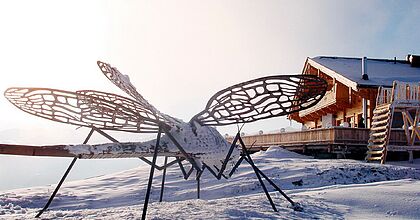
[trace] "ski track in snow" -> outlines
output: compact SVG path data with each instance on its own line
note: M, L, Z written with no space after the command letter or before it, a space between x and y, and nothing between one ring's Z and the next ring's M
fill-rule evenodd
M373 219L381 218L394 219L420 219L420 169L391 165L380 165L351 160L318 160L275 147L271 147L265 152L259 152L252 155L257 166L290 196L296 202L300 203L305 211L297 212L290 208L290 204L278 193L268 186L279 212L273 212L250 165L244 162L230 179L217 180L206 170L201 177L201 199L196 199L196 184L194 173L188 180L184 180L178 166L170 167L167 171L163 203L157 202L159 198L162 171L156 171L148 211L148 218L153 219L320 219L358 219L362 218ZM142 166L137 168L117 173L77 181L65 182L50 207L50 211L44 213L41 218L50 219L64 218L69 219L132 219L141 218L145 191L150 167ZM39 209L43 207L56 185L12 190L0 192L0 219L32 219Z

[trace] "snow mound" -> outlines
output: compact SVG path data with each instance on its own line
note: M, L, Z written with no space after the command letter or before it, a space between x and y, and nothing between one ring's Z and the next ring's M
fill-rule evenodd
M420 215L420 210L404 208L407 207L420 207L420 170L408 167L374 164L351 160L320 160L297 154L278 147L271 147L265 152L259 152L251 155L256 165L278 186L295 201L303 205L304 212L295 212L289 207L289 203L270 186L266 185L273 197L279 212L273 212L250 165L244 161L230 179L217 180L208 171L204 171L201 177L201 200L197 200L197 184L194 173L187 181L183 179L178 166L170 166L167 171L163 203L158 203L162 173L156 169L150 196L150 208L148 217L156 219L228 219L232 218L243 219L250 218L265 219L344 219L348 217L356 219L373 214L377 216L396 218L409 218ZM49 211L42 216L51 219L61 218L72 219L131 219L140 217L150 168L146 166L139 166L138 168L78 181L65 182L53 202ZM31 219L41 207L45 204L55 185L12 190L0 192L0 219ZM381 203L381 198L388 200L386 206ZM382 193L389 194L378 197Z
M304 159L308 159L312 158L312 157L299 154L285 149L277 146L271 146L265 151L261 151L254 154L256 156L271 158L276 158L280 159L291 158Z

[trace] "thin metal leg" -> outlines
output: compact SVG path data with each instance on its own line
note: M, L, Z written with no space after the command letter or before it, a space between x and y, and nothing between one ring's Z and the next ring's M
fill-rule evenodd
M292 206L295 206L295 202L288 197L273 181L268 178L269 177L265 175L260 169L256 167L257 171L267 180L270 184L271 185L280 193L290 202ZM249 162L247 158L244 159L248 162Z
M77 159L77 157L74 157L71 163L67 169L64 175L61 179L57 186L56 187L53 193L50 197L48 201L42 210L40 210L38 214L34 217L37 218L39 218L45 210L47 210L49 206L53 200L61 186L64 181L72 168Z
M201 174L204 172L202 171L197 171L196 175L197 187L197 199L200 199L200 180ZM205 168L201 169L204 170L204 169Z
M238 138L240 138L240 134L238 132L237 134L232 142L231 146L227 155L218 174L218 179L220 179L223 173L226 168L228 160L229 160L234 148L235 148Z
M142 216L142 220L145 220L147 214L147 210L150 194L153 178L155 166L156 166L157 152L158 152L159 144L161 136L161 127L159 127L158 135L156 144L154 148L154 152L153 156L151 169L150 171L148 184L145 197L144 206Z
M95 131L99 133L103 136L115 143L119 143L118 141L103 131L99 129L95 128L93 128Z
M164 185L165 181L166 173L166 169L167 161L168 157L165 156L164 163L164 167L162 176L162 180L161 189L159 202L162 202L163 200Z
M181 171L184 177L184 179L187 179L187 174L182 164L182 161L177 158L178 160L177 161Z
M167 137L169 137L171 140L175 145L178 149L196 170L200 170L200 168L197 163L183 148L178 142L172 135L168 130L164 130L165 133Z
M186 179L188 179L192 173L194 169L194 167L191 167L186 176Z
M220 180L220 178L218 178L217 174L208 166L204 163L203 164L203 172L204 170L204 169L208 169L213 176L217 179Z
M242 162L245 156L243 155L242 155L235 165L230 172L228 176L231 177L236 170Z
M58 184L55 189L53 193L50 197L49 199L42 210L40 210L38 214L34 217L36 218L39 218L43 213L46 209L47 210L51 203L55 197L62 184L65 180L69 173L75 163L77 159L77 157L74 157L72 161L66 171ZM83 144L85 144L88 142L92 135L95 130L96 129L92 128L87 136L84 141Z
M242 140L240 136L239 139L239 140L243 150L248 160L247 161L252 167L263 189L267 198L269 201L272 207L275 212L278 212L274 203L270 195L269 194L267 189L264 183L261 178L260 173L259 175L258 169L255 165L246 148L245 145Z

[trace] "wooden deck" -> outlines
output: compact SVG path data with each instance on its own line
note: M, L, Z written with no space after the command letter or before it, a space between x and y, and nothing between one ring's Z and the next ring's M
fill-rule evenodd
M309 153L311 151L315 151L342 154L359 154L363 155L366 153L370 129L360 128L332 127L334 128L329 128L313 129L305 131L288 132L257 135L246 135L242 137L245 144L249 147L254 144L250 151L253 152L266 149L271 146L279 146L294 151L305 153ZM405 145L407 141L406 140L405 134L403 129L392 129L390 140L390 144L395 145ZM228 138L228 141L232 141L232 138Z

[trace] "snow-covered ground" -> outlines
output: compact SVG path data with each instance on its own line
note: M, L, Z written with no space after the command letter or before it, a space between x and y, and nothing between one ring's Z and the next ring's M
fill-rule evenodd
M273 212L250 166L244 162L231 179L217 180L206 170L201 177L201 199L196 199L196 182L193 174L189 180L184 180L178 167L174 166L168 169L163 202L158 203L162 172L156 170L147 218L157 219L304 219L420 219L420 171L416 165L412 167L393 165L370 164L352 160L318 160L290 152L280 148L272 147L265 152L261 152L251 155L258 167L289 195L294 201L300 203L303 208L302 212L294 211L283 197L269 186L271 193L279 212ZM50 207L51 211L45 212L41 217L49 219L63 218L68 219L133 219L141 217L145 190L147 183L149 167L141 166L137 168L113 174L100 176L83 180L64 183L58 194ZM55 186L45 186L0 192L0 219L24 219L33 218L37 212L46 202Z

